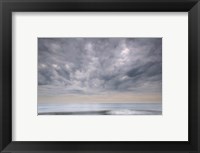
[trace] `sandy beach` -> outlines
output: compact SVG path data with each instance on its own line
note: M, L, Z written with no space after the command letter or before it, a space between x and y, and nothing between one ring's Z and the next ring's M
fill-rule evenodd
M55 104L57 105L49 104L50 105L46 104L40 105L38 107L38 115L162 115L162 104L158 103L152 103L148 104L144 103L142 104L134 103L136 104L130 103L120 103L122 104L116 103L109 103L105 104L99 103L89 104L78 103L80 104Z

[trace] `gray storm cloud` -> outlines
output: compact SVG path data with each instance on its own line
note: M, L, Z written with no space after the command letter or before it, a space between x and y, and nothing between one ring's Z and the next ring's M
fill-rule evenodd
M38 95L53 95L73 93L74 94L98 94L106 92L118 92L155 93L161 93L162 85L162 38L38 38Z

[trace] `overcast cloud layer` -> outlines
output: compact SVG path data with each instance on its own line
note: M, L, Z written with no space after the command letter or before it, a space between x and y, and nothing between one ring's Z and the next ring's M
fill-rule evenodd
M41 96L55 95L70 94L100 94L112 92L116 93L120 92L147 93L161 93L162 85L162 38L86 38L38 38L38 95Z

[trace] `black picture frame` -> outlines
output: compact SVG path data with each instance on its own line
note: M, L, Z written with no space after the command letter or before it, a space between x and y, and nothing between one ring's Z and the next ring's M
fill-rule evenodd
M198 104L200 95L199 91L200 83L199 79L200 57L199 51L200 44L199 40L200 36L200 2L197 0L0 0L0 149L2 153L15 152L19 153L22 152L63 152L67 153L71 152L82 153L90 152L95 153L116 153L114 152L127 153L129 152L134 153L169 153L200 153L200 105ZM12 12L64 12L66 11L94 11L105 12L103 11L112 12L110 11L119 12L184 12L188 12L189 22L189 68L189 111L189 121L188 125L189 129L189 141L148 141L138 142L134 141L120 142L102 142L98 141L88 142L34 142L26 141L22 142L18 141L12 141Z

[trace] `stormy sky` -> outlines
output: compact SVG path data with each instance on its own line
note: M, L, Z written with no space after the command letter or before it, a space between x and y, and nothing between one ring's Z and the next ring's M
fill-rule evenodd
M146 100L153 98L159 101L161 100L162 86L162 38L38 38L38 96L41 99L49 100L48 97L59 99L60 96L62 101L66 101L63 97L71 95L72 96L70 100L77 101L77 96L85 96L86 101L93 96L94 99L104 99L110 95L115 96L112 98L123 100L123 97L129 101L136 99L137 101L147 96ZM76 94L76 98L72 97Z

